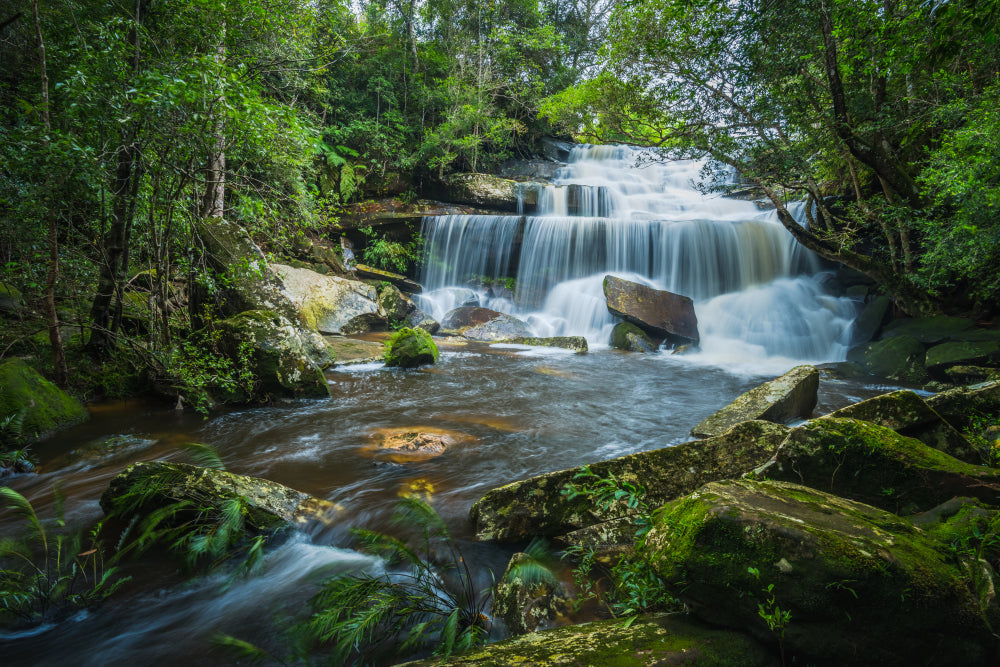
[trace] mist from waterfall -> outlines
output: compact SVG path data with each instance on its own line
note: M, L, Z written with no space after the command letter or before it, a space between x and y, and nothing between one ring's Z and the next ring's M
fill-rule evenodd
M451 308L477 300L484 306L523 318L538 336L584 335L592 347L606 346L617 319L608 312L601 285L608 273L693 298L703 343L692 361L727 364L796 361L831 361L845 358L857 305L852 299L827 295L820 284L821 264L814 255L797 244L772 211L761 211L754 202L703 194L694 186L703 164L693 161L662 163L649 160L645 152L626 146L577 146L552 183L539 191L537 213L529 216L445 216L424 218L425 249L421 306L438 320ZM516 274L516 291L478 287L473 295L468 286L469 278L500 284Z

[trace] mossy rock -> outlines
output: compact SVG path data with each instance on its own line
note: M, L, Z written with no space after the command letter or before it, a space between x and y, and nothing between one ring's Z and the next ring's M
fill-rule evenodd
M980 366L966 365L962 364L947 368L944 372L948 382L957 385L965 385L996 380L1000 379L1000 368L992 368Z
M918 384L927 381L927 374L924 368L925 358L925 347L917 338L907 335L896 336L851 349L848 353L848 360L857 363L873 374L890 379Z
M535 667L551 667L573 665L609 667L660 667L670 665L697 667L775 667L780 664L776 656L756 641L742 633L712 627L683 616L662 614L640 616L634 622L626 623L619 619L600 621L549 629L513 639L492 643L464 654L405 663L397 667L472 666L489 667L521 665Z
M310 354L313 342L306 339L287 319L272 311L255 310L244 312L217 323L219 330L223 332L223 338L228 356L238 362L240 355L240 345L247 344L250 349L254 375L257 381L255 395L246 399L274 396L305 397L330 397L330 388L322 371L317 365Z
M974 446L956 429L939 415L917 394L908 390L898 390L856 403L826 415L832 418L856 419L873 423L893 430L902 435L918 439L927 445L968 463L981 463L981 456Z
M971 319L947 316L931 316L933 317L902 319L894 321L885 326L882 335L883 339L901 336L908 336L926 344L934 344L960 334L972 328L974 323Z
M709 481L739 476L768 461L788 432L786 427L768 422L752 421L735 426L724 434L717 437L629 455L589 465L594 474L604 477L612 474L621 481L645 485L647 501L658 504L688 493ZM469 511L478 539L511 542L529 539L536 536L556 536L627 515L624 505L604 513L583 495L570 500L561 492L583 468L577 467L533 477L493 489L477 501Z
M987 504L1000 506L1000 471L960 461L915 439L903 436L890 429L860 420L822 417L791 430L772 460L757 473L768 478L801 483L900 514L910 514L925 511L957 495L973 497Z
M409 313L413 311L416 307L411 300L407 297L394 285L382 285L378 291L377 298L378 305L384 312L389 321L403 322Z
M706 418L691 430L691 434L696 437L709 437L721 434L736 424L751 420L760 420L776 422L783 422L798 418L806 418L810 416L817 402L817 395L819 380L819 372L815 367L805 365L794 368L774 380L762 384L737 397L732 403Z
M956 562L951 549L892 513L796 484L745 480L709 483L697 491L658 510L640 553L695 615L714 623L745 629L776 645L776 637L762 616L779 612L791 614L782 628L785 658L793 664L881 664L890 665L939 664L996 665L997 641L991 630L1000 620L995 597L980 593L964 568L979 563Z
M536 560L526 553L514 553L502 578L496 587L492 602L492 612L498 618L502 619L512 635L520 635L535 631L561 616L566 616L572 608L571 593L554 577L539 577L538 572L540 566Z
M0 419L23 411L21 442L44 436L57 430L81 423L89 417L89 413L82 404L42 376L24 361L16 358L0 363Z
M12 285L4 282L0 282L0 313L7 314L17 314L23 311L25 307L23 297L20 291Z
M929 406L939 414L955 428L961 430L967 429L973 417L1000 416L1000 380L994 380L976 384L947 390L929 397L925 400Z
M403 328L391 336L385 343L384 359L387 366L409 368L436 363L439 357L439 351L430 334L421 329Z
M945 371L950 367L961 364L971 364L978 365L994 363L1000 359L1000 341L980 341L978 342L953 342L943 343L930 348L926 353L925 366L931 375L941 379L946 377Z
M517 337L500 341L501 343L525 345L529 346L558 348L570 350L579 354L588 352L588 344L585 337L579 336L559 336L557 337Z
M268 532L287 526L302 525L317 521L328 523L337 511L337 506L328 501L320 499L271 481L188 464L162 461L134 463L112 478L100 501L101 507L105 513L127 521L137 515L140 519L157 510L180 501L191 501L196 507L205 505L218 509L226 502L238 497L243 499L250 508L245 520L250 529L260 532Z
M627 351L646 353L654 353L658 351L658 344L647 333L634 324L627 322L619 322L612 330L609 343L612 348Z

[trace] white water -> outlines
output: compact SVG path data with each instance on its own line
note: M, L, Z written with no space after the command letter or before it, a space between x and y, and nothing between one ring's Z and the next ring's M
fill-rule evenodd
M824 294L819 282L820 262L799 246L771 212L762 212L751 202L701 194L693 185L703 164L695 162L637 164L644 154L634 148L614 146L582 146L574 149L568 164L559 170L555 183L541 191L535 216L446 216L425 218L426 251L421 306L439 320L448 310L477 298L481 305L523 318L539 336L584 335L592 346L604 346L617 319L607 311L601 281L608 273L693 298L703 343L694 363L786 365L798 361L833 361L845 358L856 303ZM501 281L517 265L514 300L482 288L471 294L466 285L470 275Z

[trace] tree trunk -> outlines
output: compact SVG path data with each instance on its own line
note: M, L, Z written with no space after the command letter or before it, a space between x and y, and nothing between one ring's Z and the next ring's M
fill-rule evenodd
M208 164L206 170L206 187L202 203L202 218L223 218L225 194L225 172L226 166L225 153L224 116L223 112L224 96L221 84L218 93L212 103L212 107L210 111L215 117L213 124L213 141L212 148L208 157ZM225 27L223 27L220 42L216 47L215 62L220 68L226 57L225 35Z

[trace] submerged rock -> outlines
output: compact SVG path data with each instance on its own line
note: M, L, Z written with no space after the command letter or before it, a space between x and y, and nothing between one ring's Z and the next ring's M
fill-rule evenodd
M1000 622L995 596L978 591L963 566L982 568L976 561L956 565L950 549L891 513L796 484L742 480L710 483L685 498L670 503L657 512L640 552L667 583L680 582L673 591L695 615L711 622L750 630L764 640L776 641L765 615L780 624L784 652L795 664L964 664L994 664L997 642L990 629ZM779 615L790 614L783 623Z
M460 444L474 442L477 438L465 433L431 427L419 427L385 428L376 430L371 436L373 443L365 449L365 453L397 463L405 463L432 458L442 455L449 449Z
M677 344L699 343L699 336L696 317L692 300L688 297L656 289L609 275L604 278L603 286L609 311L614 315L621 317L653 335Z
M81 423L89 417L89 412L80 402L43 377L23 360L15 358L0 363L0 420L22 412L20 441L26 441L40 437L57 430Z
M1000 471L960 461L917 440L903 436L887 428L859 420L822 417L791 430L771 461L757 472L768 478L801 483L900 514L911 514L927 510L957 495L977 498L985 503L1000 506Z
M694 437L707 437L719 435L738 423L751 420L760 420L776 422L783 422L798 418L809 418L816 404L819 379L819 372L815 367L805 365L794 368L774 380L762 384L737 397L732 403L706 418L690 431Z
M689 493L705 482L739 476L762 464L771 457L788 431L786 427L768 422L754 421L737 425L721 436L660 449L642 452L590 465L590 471L599 476L614 475L622 481L645 485L647 502L655 504ZM516 541L525 540L535 536L555 536L626 515L624 508L614 508L608 513L602 512L583 496L571 499L561 493L582 469L578 467L532 477L491 490L476 502L469 512L479 540Z
M430 334L421 329L403 328L392 335L385 343L384 359L387 366L410 368L435 363L439 357L439 351Z
M926 402L913 392L908 390L899 390L856 403L826 415L832 418L855 419L873 423L893 430L902 435L918 439L927 445L968 463L977 463L981 461L979 454L967 439L932 409Z
M181 463L154 461L133 464L111 479L108 487L101 497L100 506L105 513L127 521L134 516L143 517L156 510L180 501L190 501L198 507L206 504L216 509L226 502L238 497L246 502L250 510L244 519L251 529L262 532L275 530L286 525L299 525L319 520L327 523L338 509L334 504L268 480Z
M231 396L235 400L249 400L274 396L300 397L305 396L330 397L330 389L323 373L310 354L313 343L301 335L299 330L288 320L275 312L258 310L245 312L217 323L227 355L239 363L244 355L241 346L248 346L256 384L250 396Z
M525 636L489 644L461 654L406 663L405 667L459 666L463 665L489 667L520 665L535 667L552 667L570 665L633 667L684 665L760 667L776 667L780 662L756 641L741 633L701 624L692 619L675 614L641 615L634 622L624 623L619 619L592 622L546 630Z
M610 338L610 346L617 349L645 353L654 353L658 351L658 344L644 331L630 322L619 322L612 330Z

